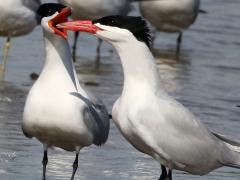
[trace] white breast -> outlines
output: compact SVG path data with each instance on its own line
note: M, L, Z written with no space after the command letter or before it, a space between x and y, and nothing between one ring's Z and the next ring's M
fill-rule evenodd
M148 1L140 2L140 10L143 16L152 23L153 27L154 25L158 30L168 32L180 32L185 29L189 27L195 20L198 13L199 4L199 0L159 0L157 1Z

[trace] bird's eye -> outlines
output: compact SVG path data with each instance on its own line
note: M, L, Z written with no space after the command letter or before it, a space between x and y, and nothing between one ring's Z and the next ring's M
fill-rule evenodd
M111 20L110 23L110 25L116 25L117 24L116 20Z
M122 25L118 20L114 19L110 21L109 24L111 26L113 26L121 28L122 26Z
M51 16L54 14L54 11L50 9L48 10L44 13L45 18L46 17Z

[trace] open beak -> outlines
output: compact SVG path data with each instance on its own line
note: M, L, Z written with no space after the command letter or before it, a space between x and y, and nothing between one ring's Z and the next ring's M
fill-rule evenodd
M67 30L63 29L60 29L56 26L60 23L66 22L68 18L71 14L71 9L69 7L65 7L67 8L62 9L62 11L55 17L48 22L49 26L50 27L51 27L56 34L66 39L67 39Z
M87 32L93 34L97 33L97 31L101 31L104 30L96 26L91 22L93 21L87 20L80 21L76 20L77 21L71 21L60 23L57 25L57 28L67 30L78 31Z

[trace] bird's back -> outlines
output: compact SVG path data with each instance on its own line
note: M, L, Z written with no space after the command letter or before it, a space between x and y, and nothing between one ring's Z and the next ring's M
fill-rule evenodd
M116 14L125 15L130 11L130 4L128 0L59 0L59 2L64 4L68 6L73 8L73 13L72 15L74 19L97 19L105 16L112 15Z

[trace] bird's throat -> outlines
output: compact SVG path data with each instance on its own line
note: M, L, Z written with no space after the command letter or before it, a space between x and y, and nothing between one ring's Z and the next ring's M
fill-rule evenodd
M59 36L55 35L49 36L51 35L45 34L44 38L45 44L45 62L43 70L40 76L43 74L46 76L46 72L49 76L55 77L55 75L57 80L57 76L61 81L61 77L67 81L67 79L71 82L75 90L78 91L79 84L76 75L75 69L73 65L71 53L69 45L67 41L63 38ZM54 82L57 83L59 82Z
M124 78L124 88L127 86L134 86L137 84L139 85L144 84L152 88L154 88L158 87L160 83L160 79L153 55L152 54L147 46L143 43L136 40L137 41L126 42L128 43L114 44L114 45L120 57L123 68Z

